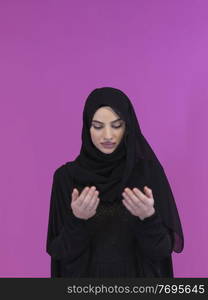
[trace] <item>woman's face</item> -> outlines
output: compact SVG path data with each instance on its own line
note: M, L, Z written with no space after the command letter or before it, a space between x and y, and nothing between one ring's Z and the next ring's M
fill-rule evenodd
M92 121L90 129L91 138L94 145L102 152L108 154L112 153L117 147L119 144L123 136L125 129L125 121L121 119L120 118L113 110L111 107L107 106L98 109L95 113L92 119ZM105 145L106 142L111 143L110 145Z

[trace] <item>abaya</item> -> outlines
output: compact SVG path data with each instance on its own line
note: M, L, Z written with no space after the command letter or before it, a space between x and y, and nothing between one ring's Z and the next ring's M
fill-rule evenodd
M51 193L46 250L51 257L51 277L62 277L121 278L154 277L174 277L172 258L172 252L181 253L184 246L184 238L180 219L173 194L165 172L154 152L142 133L131 101L125 93L118 89L110 87L101 87L93 90L87 97L83 112L82 143L80 152L75 160L67 162L56 169L54 173ZM96 110L103 106L110 106L126 124L123 137L117 148L111 154L103 153L93 144L90 134L91 121ZM143 193L145 185L151 189L153 193L155 213L143 220L129 212L122 202L122 193L125 187L132 189L137 186ZM76 217L73 213L70 205L72 189L77 188L80 192L87 186L95 186L99 193L100 202L95 215L87 220Z

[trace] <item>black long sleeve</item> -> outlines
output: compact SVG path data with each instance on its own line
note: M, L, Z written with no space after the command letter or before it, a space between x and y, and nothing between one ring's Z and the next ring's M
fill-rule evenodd
M169 230L165 227L159 214L156 210L152 216L148 217L143 220L137 219L137 223L134 229L136 237L139 243L139 245L143 253L143 255L153 260L160 260L170 256L173 250L173 243L171 234Z
M47 253L54 259L67 259L67 261L71 261L79 257L86 249L89 245L90 237L86 228L86 220L78 218L74 215L70 206L70 194L67 198L66 192L64 189L64 179L63 175L60 179L60 170L56 170L53 177L53 181L50 202L50 209L48 226L47 245ZM66 190L70 193L69 189Z
M161 277L161 268L165 268L171 264L172 240L172 235L163 222L161 217L157 211L151 216L142 220L132 215L121 202L117 201L112 203L108 203L100 202L94 217L86 220L76 217L73 213L70 205L72 188L76 183L71 181L64 171L64 168L59 168L54 174L51 195L46 252L51 256L51 273L52 277L71 277L75 278L84 277L137 277L148 276ZM153 265L149 265L149 261L153 261ZM169 274L171 269L164 274Z

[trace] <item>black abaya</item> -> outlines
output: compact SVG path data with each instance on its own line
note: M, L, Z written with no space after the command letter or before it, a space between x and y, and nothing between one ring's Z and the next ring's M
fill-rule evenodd
M171 256L173 245L171 231L164 224L158 211L153 216L146 218L142 221L139 218L132 215L118 201L110 203L101 202L98 208L95 216L87 220L77 218L73 213L70 207L70 195L72 191L73 183L69 170L72 168L73 162L68 162L57 169L54 174L51 198L50 221L48 235L48 246L47 251L51 256L51 277L89 277L93 278L106 277L124 277L128 278L139 277L173 277L172 261ZM162 176L160 169L154 168L151 175L158 179L151 187L156 195L163 189L163 183L160 179ZM131 177L131 183L138 179L137 175L136 177ZM155 203L158 199L155 196Z
M95 90L89 95L85 105L83 117L82 146L80 154L76 159L61 166L54 172L51 196L46 252L51 256L51 277L89 277L93 278L106 277L128 278L143 277L173 277L172 251L181 252L183 248L183 234L177 209L169 183L162 166L141 132L131 103L127 96L120 91L112 88L102 88ZM124 137L117 149L111 154L101 153L91 142L89 132L90 122L96 109L104 105L111 106L125 120L127 127ZM142 191L145 185L153 190L155 213L143 220L131 214L121 202L121 193L124 187L132 188L137 187ZM94 185L100 192L100 202L95 215L88 220L80 219L73 214L70 204L72 191L75 186L81 192L85 186Z

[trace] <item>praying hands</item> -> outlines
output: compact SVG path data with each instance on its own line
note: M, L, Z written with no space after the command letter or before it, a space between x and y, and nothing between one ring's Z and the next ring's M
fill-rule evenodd
M137 188L133 188L132 190L129 188L125 188L123 193L122 194L123 197L122 202L125 206L134 216L138 216L141 220L143 220L147 217L149 217L155 213L154 204L154 200L152 190L146 186L145 185L144 190L145 193L143 193Z

